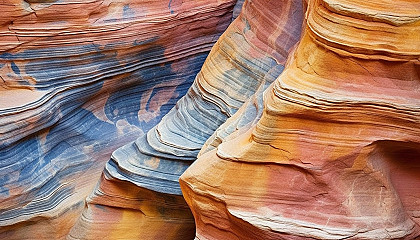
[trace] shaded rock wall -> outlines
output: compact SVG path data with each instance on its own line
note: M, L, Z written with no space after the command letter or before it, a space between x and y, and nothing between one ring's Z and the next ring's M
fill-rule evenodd
M0 226L0 239L63 239L79 216L84 204L84 199L96 184L105 163L112 151L148 131L175 105L176 101L186 93L214 43L231 21L234 1L104 1L29 1L7 0L0 3Z
M420 47L418 37L420 22L420 5L414 1L399 1L315 0L309 1L305 30L298 46L291 56L283 73L264 93L253 98L230 119L208 140L198 159L181 177L180 182L184 196L194 215L197 229L196 239L416 239L420 237L420 173L420 84L419 65ZM264 111L258 111L263 101Z

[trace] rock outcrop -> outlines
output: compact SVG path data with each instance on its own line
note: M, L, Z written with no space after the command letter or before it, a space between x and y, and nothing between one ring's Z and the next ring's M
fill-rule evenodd
M420 3L416 0L274 0L172 0L166 1L114 0L3 0L0 7L0 239L16 240L31 239L105 240L164 239L200 240L247 239L420 239Z
M217 239L413 239L420 238L420 163L420 5L418 1L406 1L314 0L309 2L303 35L298 46L292 54L282 75L262 94L255 96L216 132L201 151L199 159L181 176L180 182L184 196L194 215L197 229L196 239L204 240Z
M92 191L112 151L144 134L159 122L162 118L188 90L211 48L231 21L235 1L139 1L135 0L103 1L34 1L6 0L0 2L0 195L0 239L63 239L80 215L86 196Z
M144 239L155 239L157 234L162 239L192 239L194 235L194 225L193 216L182 198L178 180L180 176L196 158L198 153L205 142L214 131L240 108L242 104L258 90L262 91L273 82L282 71L289 51L299 39L303 14L302 1L274 2L266 6L259 1L246 2L240 15L229 27L216 43L189 91L168 114L164 116L161 122L135 141L115 151L107 165L98 186L87 201L88 205L79 221L72 230L69 239L92 239L98 237L105 238L120 226L129 226L137 218L137 226L148 226L137 231L135 235L126 231L123 239L137 239L139 235ZM261 10L265 15L256 15ZM134 198L132 192L139 192ZM131 214L134 218L125 218ZM157 232L158 228L166 229Z

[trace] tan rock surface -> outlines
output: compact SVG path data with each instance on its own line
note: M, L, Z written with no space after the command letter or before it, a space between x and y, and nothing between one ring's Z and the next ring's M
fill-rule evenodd
M420 127L420 105L419 50L418 41L420 9L416 1L350 1L316 0L309 2L305 31L297 48L291 56L284 72L264 94L264 109L259 120L235 131L226 130L227 124L216 132L226 131L232 135L222 137L222 144L209 141L210 150L203 149L200 157L181 177L181 186L185 198L195 217L197 229L196 239L415 239L420 237ZM238 119L246 113L245 107L234 118Z

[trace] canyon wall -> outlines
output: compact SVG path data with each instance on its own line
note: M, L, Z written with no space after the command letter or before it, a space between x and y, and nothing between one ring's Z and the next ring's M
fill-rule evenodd
M76 240L193 239L200 240L247 239L420 239L420 3L415 0L276 0L145 1L135 0L102 1L38 0L4 0L0 7L0 239L61 239Z
M104 1L36 1L6 0L0 2L0 192L0 239L64 239L80 215L86 197L96 185L105 164L114 150L146 133L164 116L187 91L195 78L211 48L232 20L235 1L138 1L134 0Z
M193 84L185 96L179 100L175 107L154 127L135 141L115 151L106 166L101 179L97 187L87 200L87 206L80 219L69 235L69 239L95 239L99 236L104 239L112 239L113 233L118 232L122 239L192 239L195 232L193 216L182 197L178 181L179 177L193 162L202 146L215 130L239 109L245 101L257 91L264 91L282 72L289 51L299 39L303 14L301 1L275 2L268 5L256 2L246 2L241 13L215 44ZM138 231L129 231L136 227ZM259 11L262 15L256 15Z
M420 89L420 4L415 1L314 0L309 2L303 35L296 49L291 54L285 70L268 89L252 98L239 111L217 130L204 146L197 161L181 176L180 182L184 196L194 215L196 223L196 239L416 239L420 238Z

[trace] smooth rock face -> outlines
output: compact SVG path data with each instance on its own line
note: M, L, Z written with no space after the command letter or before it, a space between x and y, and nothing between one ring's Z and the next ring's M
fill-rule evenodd
M93 189L112 151L142 135L158 123L161 119L187 91L201 67L210 49L231 21L235 1L138 1L134 0L104 1L30 1L6 0L0 2L0 190L0 239L63 239L79 217L86 197ZM131 218L136 216L133 211L123 217Z
M104 175L97 187L87 200L87 206L80 219L70 233L69 239L93 239L99 236L107 239L118 229L118 225L129 226L133 219L123 217L135 208L139 217L137 225L163 227L166 231L157 234L171 233L173 235L165 235L165 239L192 239L194 235L194 222L193 217L182 197L178 181L179 176L186 170L195 159L202 146L215 130L241 107L257 90L261 92L273 82L282 71L289 51L299 39L303 14L301 1L295 1L290 4L272 4L273 11L283 11L287 14L276 16L278 21L270 21L277 13L273 12L255 18L253 14L263 6L260 1L247 3L243 11L216 43L189 91L163 119L146 134L129 144L115 151L105 168ZM130 192L124 190L124 184L132 183L140 193L151 192L154 196L172 200L153 204L154 198L148 198L146 202L141 195L133 199ZM139 235L144 239L155 239L155 227L148 227L139 229L135 234L127 233L122 239L137 239ZM185 203L176 207L180 209L176 215L172 215L173 208L169 203L173 201ZM161 211L157 214L149 208L154 209L161 205ZM190 238L184 234L189 228ZM113 212L105 211L112 208ZM280 28L279 23L283 24Z
M420 54L420 6L418 1L405 1L315 0L309 2L305 28L301 41L291 56L283 73L264 93L254 97L230 119L208 140L198 159L181 177L180 181L183 194L194 215L197 229L196 239L414 239L420 238ZM264 109L259 111L262 100Z

